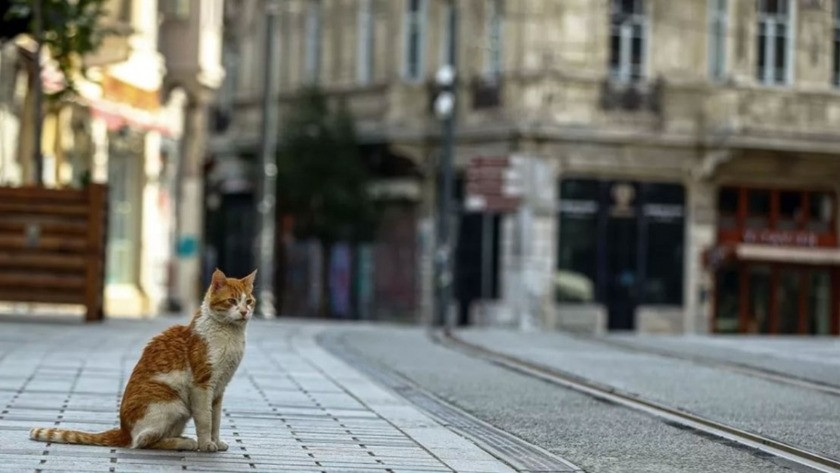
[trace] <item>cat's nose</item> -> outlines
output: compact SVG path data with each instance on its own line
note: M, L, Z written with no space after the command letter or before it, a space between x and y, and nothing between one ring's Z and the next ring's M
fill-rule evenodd
M240 310L240 313L243 318L246 317L247 317L248 311L247 309L243 310Z

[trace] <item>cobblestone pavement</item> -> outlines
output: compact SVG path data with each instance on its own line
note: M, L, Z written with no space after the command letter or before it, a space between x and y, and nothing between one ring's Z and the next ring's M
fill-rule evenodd
M249 328L249 343L245 359L226 393L221 437L232 446L226 453L172 452L39 443L28 439L28 429L38 426L100 431L115 427L121 391L147 339L175 321L167 318L150 321L109 321L101 325L20 323L0 322L0 471L68 471L115 472L181 471L410 472L501 472L514 471L473 444L434 421L399 396L375 384L347 364L320 348L313 339L324 326L315 324L254 321ZM191 425L186 434L195 436Z

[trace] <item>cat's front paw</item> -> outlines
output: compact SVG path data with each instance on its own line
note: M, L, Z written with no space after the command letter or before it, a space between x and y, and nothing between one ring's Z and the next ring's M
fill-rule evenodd
M218 439L214 441L216 445L218 450L216 451L224 452L222 451L227 451L229 447L225 442L219 439Z
M216 443L211 440L199 440L198 445L198 450L204 452L214 452L218 451L218 447Z

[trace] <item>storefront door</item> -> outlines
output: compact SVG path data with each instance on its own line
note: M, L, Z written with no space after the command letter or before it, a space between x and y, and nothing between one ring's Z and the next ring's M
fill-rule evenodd
M638 226L636 217L620 216L614 216L609 219L607 233L610 237L607 243L608 273L608 286L606 303L609 314L609 321L608 325L610 330L632 330L634 326L634 315L638 303L637 290L638 284L637 277L637 244Z

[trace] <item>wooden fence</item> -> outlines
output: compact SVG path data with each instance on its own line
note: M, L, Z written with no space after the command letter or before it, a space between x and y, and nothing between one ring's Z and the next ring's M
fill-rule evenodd
M102 185L92 184L82 190L61 190L37 188L0 188L0 301L79 304L86 306L85 321L101 321L104 316L103 305L107 204L107 188Z

